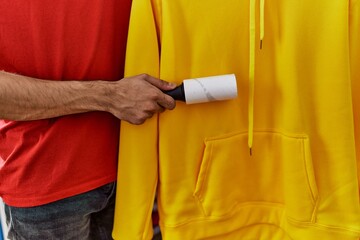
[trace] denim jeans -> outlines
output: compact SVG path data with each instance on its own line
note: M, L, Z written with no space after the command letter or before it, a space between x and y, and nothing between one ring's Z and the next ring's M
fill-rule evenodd
M6 221L9 229L8 238L12 240L53 240L57 239L66 240L107 240L112 239L111 234L113 226L113 222L115 199L115 183L110 183L94 190L48 204L40 206L27 208L12 207L5 204L5 209Z

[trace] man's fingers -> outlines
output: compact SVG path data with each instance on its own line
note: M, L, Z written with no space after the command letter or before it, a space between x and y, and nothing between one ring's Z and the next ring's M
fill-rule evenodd
M168 82L154 77L147 74L142 74L142 76L145 80L158 88L162 90L170 90L175 88L176 86L176 84L174 83Z
M161 92L162 97L159 98L157 102L158 102L159 105L166 109L167 109L171 110L175 108L176 104L174 99L166 94L165 94Z
M119 104L114 104L114 106L118 106L114 115L119 117L121 119L137 125L144 123L146 119L151 118L154 114L161 113L168 109L171 110L175 108L175 99L162 92L165 90L170 90L177 86L175 84L164 81L146 74L142 74L136 76L125 78L118 83L122 85L120 88L119 94L117 95Z
M157 90L156 96L154 100L162 107L170 110L174 109L176 105L174 99L166 94L165 94L160 90L171 90L175 88L177 84L173 83L167 82L163 80L159 79L147 74L141 74L140 77L158 89Z

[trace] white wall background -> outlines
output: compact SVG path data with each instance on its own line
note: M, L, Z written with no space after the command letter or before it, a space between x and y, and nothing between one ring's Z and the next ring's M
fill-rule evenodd
M5 222L5 218L4 207L1 197L0 200L0 220L2 228L4 235L7 232ZM8 238L7 239L5 235L4 238L5 240L9 239Z

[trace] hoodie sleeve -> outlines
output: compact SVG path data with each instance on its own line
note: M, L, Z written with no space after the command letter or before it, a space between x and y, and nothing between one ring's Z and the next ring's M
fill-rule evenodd
M154 115L151 119L148 119L143 125L132 125L126 122L121 123L119 152L118 175L113 238L121 240L147 240L152 239L153 234L151 217L156 189L158 176L157 125L158 117ZM149 0L133 0L132 10L130 20L128 40L125 69L125 76L129 76L146 73L159 78L159 45L157 35L157 29L155 19L153 13L153 3Z
M350 51L351 71L352 87L353 107L354 115L355 135L355 139L357 159L359 186L360 187L360 0L351 0L350 3L350 17L349 21L350 27ZM360 195L360 189L359 190Z

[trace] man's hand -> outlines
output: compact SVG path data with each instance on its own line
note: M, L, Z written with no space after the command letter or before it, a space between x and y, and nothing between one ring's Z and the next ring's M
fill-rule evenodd
M120 119L124 120L133 124L141 124L147 120L145 119L151 118L154 114L162 112L166 109L174 109L175 105L175 100L161 91L164 90L170 90L176 87L176 85L153 77L146 74L142 74L136 76L125 78L116 82L112 82L109 91L109 109L107 110Z

